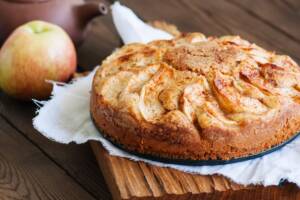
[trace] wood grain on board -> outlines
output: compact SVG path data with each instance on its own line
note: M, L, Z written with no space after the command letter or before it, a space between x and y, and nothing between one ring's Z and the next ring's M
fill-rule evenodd
M111 184L106 184L102 174L99 170L93 154L88 144L80 145L64 145L53 142L40 135L32 126L32 119L35 114L36 105L22 102L11 99L0 91L0 112L1 130L5 128L0 134L0 185L0 199L46 199L49 195L49 199L77 199L72 196L76 195L82 199L111 199L108 188ZM298 0L216 0L212 1L202 0L174 0L170 1L146 0L123 0L122 3L130 7L146 20L162 19L175 24L183 31L200 31L207 35L214 35L237 34L266 48L291 55L296 61L300 62L299 24L300 18L300 4ZM112 23L111 15L96 17L87 28L85 41L78 49L78 62L80 67L87 70L97 65L116 48L121 44L120 40ZM273 190L273 186L254 191L245 189L232 192L215 192L204 197L208 199L263 199L295 199L300 198L295 186L287 185ZM39 193L39 195L31 196L23 189L11 190L19 187L28 187L31 194ZM7 183L16 180L21 180L19 184ZM70 193L72 189L77 190L69 196L62 192ZM155 191L159 192L161 188L153 186ZM20 138L15 140L7 137ZM196 188L193 183L190 188ZM186 179L191 180L188 174ZM25 194L21 198L20 193ZM33 188L27 185L34 185ZM210 191L209 187L205 190ZM107 176L105 171L103 175ZM190 184L186 182L181 184Z
M237 184L222 176L216 175L209 176L201 175L196 175L183 172L174 169L158 167L141 162L131 161L125 158L122 158L109 155L99 142L90 142L99 165L104 175L105 179L108 184L114 200L127 199L172 199L174 198L182 200L193 199L244 199L263 199L296 199L300 198L300 189L293 184L286 183L281 186L272 186L268 187L258 186L245 186Z

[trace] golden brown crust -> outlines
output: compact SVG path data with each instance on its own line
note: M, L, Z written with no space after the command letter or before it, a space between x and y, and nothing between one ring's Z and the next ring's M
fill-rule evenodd
M227 36L219 38L207 38L199 33L192 33L169 40L154 41L148 44L133 44L127 45L118 50L106 59L96 73L93 82L91 102L91 112L96 124L109 138L123 145L127 149L143 153L170 158L195 159L230 159L249 155L257 153L279 144L293 136L300 128L300 106L299 102L300 88L298 84L300 77L300 71L296 63L291 58L267 51L236 36Z

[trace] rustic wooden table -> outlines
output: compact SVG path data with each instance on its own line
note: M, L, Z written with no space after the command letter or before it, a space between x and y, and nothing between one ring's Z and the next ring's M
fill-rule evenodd
M64 145L52 142L40 135L32 126L32 119L35 114L35 104L28 102L20 102L10 98L0 91L0 199L103 199L112 199L90 147L88 144L78 145ZM270 1L264 0L222 0L208 1L204 0L184 1L177 0L161 1L147 0L141 1L137 0L121 1L147 20L163 19L175 24L183 31L200 31L207 35L237 34L269 49L288 54L300 63L300 0L274 0ZM95 18L87 29L87 38L78 50L79 60L79 65L86 69L91 69L98 64L115 48L120 45L120 41L112 24L111 16ZM285 193L279 193L275 194L267 190L263 190L268 194L269 199L300 199L299 192L295 192L297 186L290 186ZM231 198L240 199L259 199L262 195L254 192L252 196L247 195Z

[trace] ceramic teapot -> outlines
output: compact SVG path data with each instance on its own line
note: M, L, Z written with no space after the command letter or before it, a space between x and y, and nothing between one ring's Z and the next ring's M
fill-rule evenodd
M98 15L102 15L106 14L108 9L104 3L100 0L87 0L89 1L81 0L0 0L0 45L2 45L5 40L14 29L19 26L29 21L34 20L42 20L50 22L58 25L62 27L70 36L76 45L80 44L83 38L84 29L87 23L94 17Z

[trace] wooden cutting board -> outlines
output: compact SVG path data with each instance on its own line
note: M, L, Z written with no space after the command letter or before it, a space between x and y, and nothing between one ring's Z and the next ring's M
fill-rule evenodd
M300 190L295 184L285 183L280 186L272 186L268 187L256 186L244 186L237 184L222 176L216 175L209 176L199 175L195 175L168 168L157 167L146 163L131 161L125 158L122 158L109 155L99 142L90 142L91 145L101 170L104 176L114 200L133 199L171 199L169 200L177 199L181 200L188 199L239 199L237 200L246 199L252 200L255 199L300 199Z

